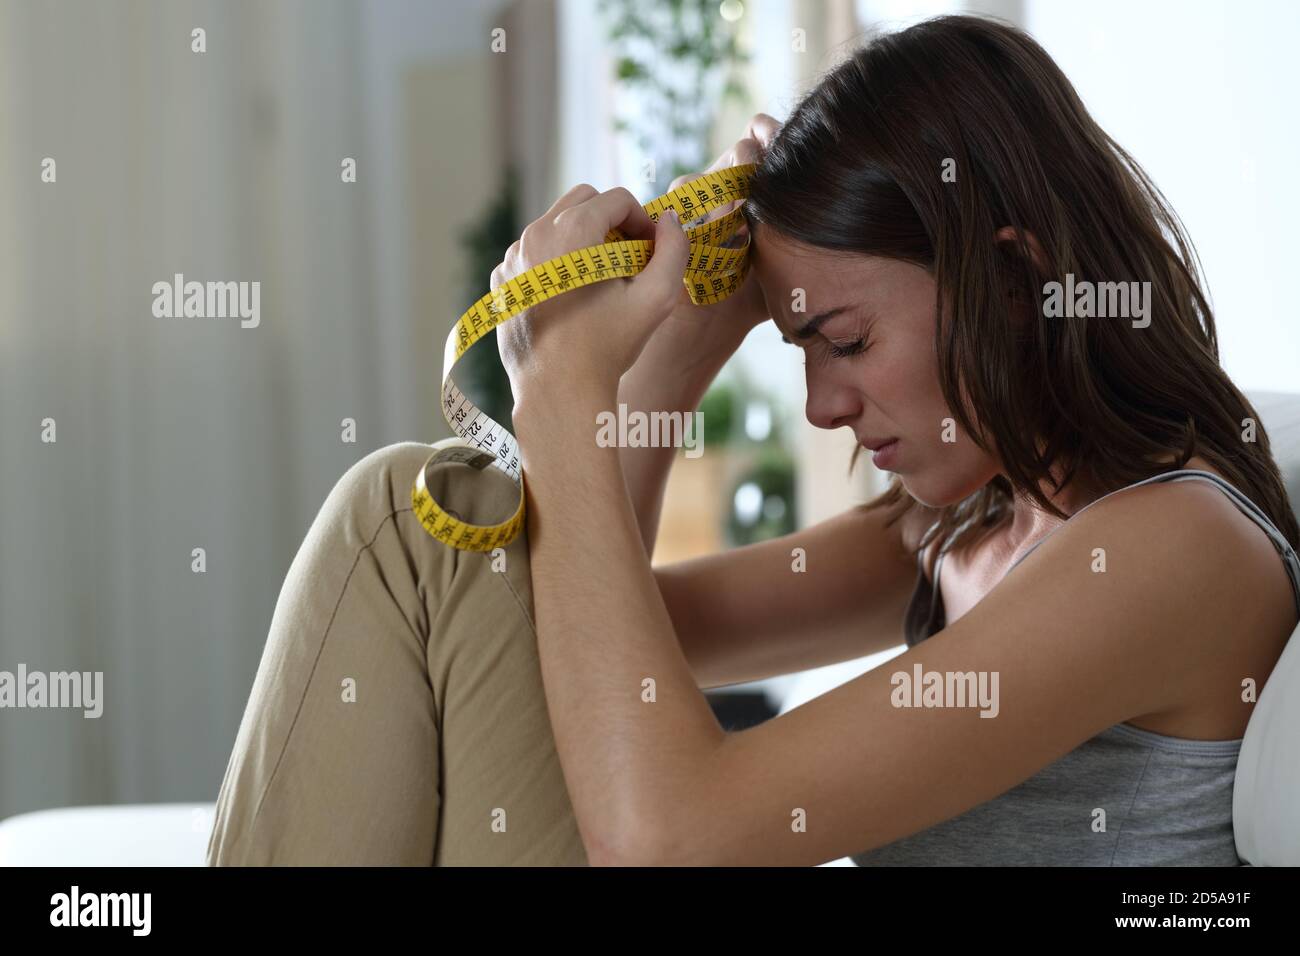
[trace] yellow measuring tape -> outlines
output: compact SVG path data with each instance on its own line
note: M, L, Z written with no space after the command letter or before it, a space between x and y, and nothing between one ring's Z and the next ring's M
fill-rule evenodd
M454 382L450 374L462 355L492 329L529 308L562 293L608 279L637 275L649 263L654 240L629 240L619 229L612 229L603 244L584 248L537 265L489 292L462 315L449 334L445 347L441 406L446 420L458 437L441 440L415 480L410 500L423 527L436 539L460 550L488 552L511 543L523 526L525 509L522 469L517 441L505 428L475 406ZM732 201L747 198L754 163L709 172L642 206L653 222L667 209L674 209L686 230L690 251L683 280L694 304L719 302L738 291L748 272L749 237L733 249L721 246L735 236L744 221L740 207L711 222L699 222L711 212ZM501 524L471 525L441 507L429 492L426 476L430 468L445 462L459 462L475 468L497 467L518 484L521 497L513 515Z

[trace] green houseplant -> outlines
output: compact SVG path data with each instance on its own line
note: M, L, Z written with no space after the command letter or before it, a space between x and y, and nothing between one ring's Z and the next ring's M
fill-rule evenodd
M675 177L704 170L709 162L709 137L719 105L727 99L744 100L746 93L741 71L751 57L739 45L737 25L720 16L718 0L667 0L651 4L640 0L600 0L599 9L608 24L608 36L616 55L615 80L620 87L634 91L640 108L634 115L615 118L615 130L632 138L643 156L654 163L654 174L649 180L654 195L662 194Z

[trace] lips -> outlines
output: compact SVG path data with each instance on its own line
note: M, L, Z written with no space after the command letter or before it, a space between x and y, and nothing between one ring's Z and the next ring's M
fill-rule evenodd
M872 440L861 440L860 444L864 447L873 452L877 451L881 448L897 440L896 438L883 438Z
M869 443L864 443L865 447L872 448L872 462L875 467L883 471L897 471L899 439L886 439Z

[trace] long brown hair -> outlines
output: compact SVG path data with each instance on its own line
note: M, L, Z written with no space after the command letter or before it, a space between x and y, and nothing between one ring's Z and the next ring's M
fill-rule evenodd
M1067 517L1039 488L1047 480L1058 491L1077 477L1087 487L1113 490L1203 457L1263 510L1294 548L1300 549L1300 532L1257 412L1220 367L1215 325L1192 244L1168 202L1135 161L1092 120L1066 76L1031 37L1008 24L973 16L944 16L874 39L828 73L797 105L758 166L744 210L749 220L809 246L909 261L927 268L937 281L936 350L941 388L948 406L979 447L996 453L1006 472L960 502L937 509L936 538L954 548L974 542L1009 520L1016 491L1060 518ZM1124 318L1043 318L1044 281L1064 281L1067 274L1094 283L1150 281L1149 326L1139 328ZM923 508L894 476L888 489L864 508L890 508L890 525L914 508ZM1010 225L1019 240L995 243L995 232ZM1035 310L1036 320L1016 323L1017 305Z

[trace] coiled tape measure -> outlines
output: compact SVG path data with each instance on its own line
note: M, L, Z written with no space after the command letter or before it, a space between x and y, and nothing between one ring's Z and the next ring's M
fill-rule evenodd
M606 234L606 242L557 257L532 268L490 291L459 318L445 344L441 408L456 437L439 441L414 482L411 498L416 516L435 539L460 550L488 552L511 543L523 527L525 508L523 474L517 442L512 434L477 407L456 385L450 374L463 354L495 327L550 298L606 279L635 276L647 266L653 249L653 240L630 240L617 227ZM690 250L683 280L693 303L700 305L722 301L740 288L748 272L749 236L734 249L721 246L735 236L745 220L740 206L714 221L699 222L712 211L735 200L747 198L754 163L709 172L649 202L642 207L655 223L663 212L673 208L686 229ZM492 466L506 473L519 487L519 503L513 515L501 524L472 525L441 507L429 491L426 476L433 465L454 461L479 469Z

